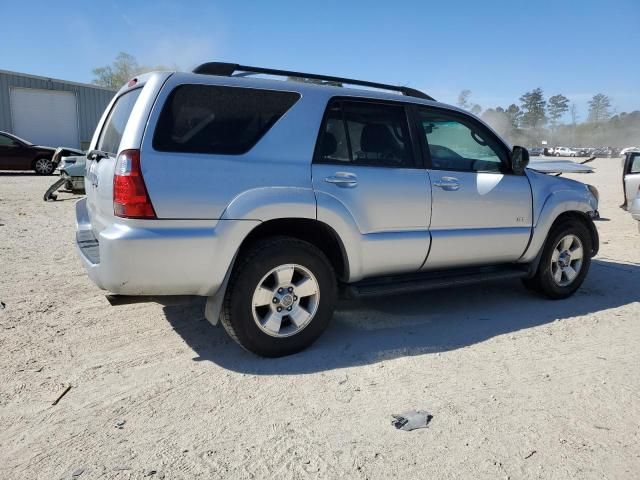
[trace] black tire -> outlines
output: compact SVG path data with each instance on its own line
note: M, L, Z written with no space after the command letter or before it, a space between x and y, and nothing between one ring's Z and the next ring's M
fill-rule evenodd
M55 165L51 159L46 157L41 157L34 160L32 166L35 172L39 175L51 175L55 169Z
M258 355L268 357L278 357L293 354L310 346L326 329L332 316L336 299L336 276L331 264L323 252L310 243L289 237L273 237L258 242L243 254L237 261L230 279L223 304L221 321L228 334L245 349ZM274 268L290 264L297 264L309 270L315 278L319 287L319 300L315 314L307 325L297 332L288 337L275 337L264 332L256 323L252 302L254 291L264 277Z
M582 284L588 272L591 263L592 241L589 230L580 220L568 219L553 227L547 238L536 274L532 278L523 280L524 285L529 289L542 294L551 299L564 299L574 294ZM552 257L554 250L560 241L569 235L575 235L581 242L583 251L582 264L577 275L570 284L563 286L557 284L553 277L552 268Z

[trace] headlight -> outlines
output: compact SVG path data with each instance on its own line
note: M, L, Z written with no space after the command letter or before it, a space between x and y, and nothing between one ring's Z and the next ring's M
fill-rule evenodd
M592 185L587 185L588 190L590 191L597 201L599 201L599 193L596 187Z

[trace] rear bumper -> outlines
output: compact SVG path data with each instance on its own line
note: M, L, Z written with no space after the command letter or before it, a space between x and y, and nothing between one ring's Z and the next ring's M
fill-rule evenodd
M238 247L244 238L259 222L255 221L193 221L171 220L136 221L123 220L104 229L97 236L93 233L85 198L76 203L76 246L81 260L91 280L100 288L116 294L131 295L213 295L221 285Z

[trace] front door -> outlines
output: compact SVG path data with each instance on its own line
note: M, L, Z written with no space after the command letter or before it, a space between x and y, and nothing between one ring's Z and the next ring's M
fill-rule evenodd
M423 269L434 269L509 262L517 260L526 249L532 230L532 194L527 175L514 175L510 170L509 152L502 142L487 128L473 117L449 110L420 106L417 111L419 127L425 147L432 184L431 250Z
M628 153L625 160L624 171L624 188L626 205L629 205L636 197L639 193L640 183L640 153L633 152L635 153Z
M23 149L20 143L8 136L0 134L0 169L15 169L22 168L22 158L24 155ZM30 166L26 167L30 169Z
M313 186L317 200L319 220L334 226L350 251L350 280L354 281L368 276L417 271L425 259L429 246L430 191L428 173L419 165L415 142L410 131L406 106L402 104L353 100L332 100L327 109L312 168Z

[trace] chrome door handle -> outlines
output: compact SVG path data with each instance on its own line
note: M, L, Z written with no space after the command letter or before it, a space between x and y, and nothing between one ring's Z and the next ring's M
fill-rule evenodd
M339 172L335 174L327 177L323 180L328 183L334 184L339 187L346 188L352 188L357 186L357 178L354 174L346 173Z
M442 177L439 181L435 181L433 185L447 191L456 191L460 189L460 185L458 179L453 177Z

